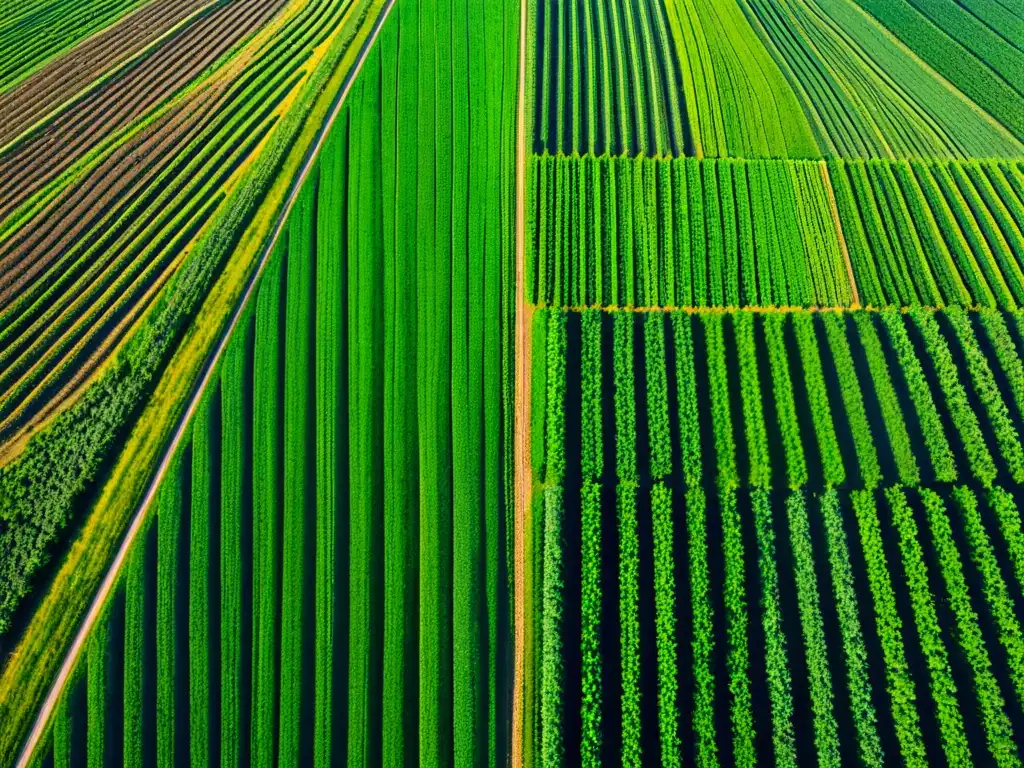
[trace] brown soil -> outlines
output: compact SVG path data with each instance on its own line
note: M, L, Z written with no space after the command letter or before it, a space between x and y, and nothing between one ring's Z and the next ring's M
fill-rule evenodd
M212 11L164 41L138 65L126 69L103 86L91 92L15 143L0 158L0 221L9 214L104 140L130 125L200 74L233 46L269 19L283 4L284 0L240 0Z
M5 311L13 301L27 298L32 282L45 273L85 231L101 219L115 196L131 188L136 189L164 169L174 158L173 150L187 142L204 127L218 103L223 87L206 89L194 99L184 102L113 153L78 184L70 187L34 217L32 225L23 229L24 236L17 235L0 247L0 311Z
M0 128L0 146L6 144L43 116L56 105L73 96L98 77L127 59L211 0L154 0L82 42L69 52L49 63L11 90L0 95L0 113L6 117Z

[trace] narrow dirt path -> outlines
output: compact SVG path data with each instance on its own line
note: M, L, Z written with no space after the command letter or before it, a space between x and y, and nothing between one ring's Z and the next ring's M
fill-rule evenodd
M823 159L820 165L822 177L827 194L832 215L835 225L839 243L844 259L851 291L851 307L860 307L861 303L846 239L844 234L828 166Z
M147 488L143 498L136 510L124 539L90 606L89 610L65 657L58 674L46 698L16 763L17 768L28 768L65 685L116 582L132 545L143 524L146 513L156 496L160 483L168 471L175 453L186 433L191 418L213 376L214 371L241 316L255 292L255 287L283 230L288 216L333 124L343 107L351 88L396 1L388 0L364 43L352 70L348 73L329 113L292 184L290 193L276 220L271 237L265 245L256 268L249 280L244 292L214 350L204 367L204 372Z
M514 453L515 470L514 575L514 667L511 765L515 768L523 765L525 653L525 599L524 578L526 534L530 504L531 472L530 443L530 414L531 352L530 333L532 309L525 297L525 222L526 114L526 47L528 0L520 0L519 58L516 161L516 307L515 330L515 420Z

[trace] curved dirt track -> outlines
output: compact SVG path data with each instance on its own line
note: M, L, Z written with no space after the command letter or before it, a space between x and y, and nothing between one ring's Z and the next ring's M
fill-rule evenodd
M275 222L271 236L263 248L256 268L250 277L243 294L217 344L204 366L202 375L149 484L120 546L61 665L60 670L40 710L16 763L17 768L28 768L58 701L60 695L115 584L132 544L142 525L145 515L156 496L157 491L187 430L188 424L212 378L213 373L242 314L255 292L255 287L271 255L289 214L331 128L342 108L349 92L394 5L395 0L387 0L362 48L313 144L307 152L306 158L292 185L288 197Z

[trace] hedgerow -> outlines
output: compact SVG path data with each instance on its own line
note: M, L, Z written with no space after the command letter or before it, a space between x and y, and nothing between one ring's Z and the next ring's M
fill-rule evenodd
M834 364L859 463L861 480L865 488L875 488L883 480L877 453L866 412L862 392L846 334L846 315L828 312L822 314L822 323L825 329L828 344L832 354L831 363Z
M809 400L808 404L814 424L822 459L824 480L827 485L832 486L843 484L846 474L842 455L836 435L815 332L813 313L793 313L793 324L803 366L804 378Z
M782 313L767 313L764 322L764 327L771 371L776 414L782 436L783 447L787 465L788 487L793 490L803 487L808 482L808 475L789 366L788 351L784 335L786 315Z
M637 528L636 482L620 482L617 488L617 505L619 536L619 604L621 671L621 738L623 762L629 764L641 764L640 684L639 569L639 544Z
M995 486L988 491L989 506L995 514L1003 539L1006 544L1015 577L1019 588L1024 589L1024 533L1021 522L1021 514L1012 494L999 486Z
M616 471L619 482L634 482L638 481L636 454L636 428L633 338L633 319L630 313L614 313L613 318L613 334L614 402L616 439Z
M997 474L996 466L985 442L977 416L972 408L960 378L959 370L942 335L933 313L929 310L917 309L910 313L924 340L925 346L931 359L952 420L957 429L975 477L986 487L991 485Z
M1016 345L1010 333L1002 313L996 310L980 309L977 314L1005 377L1019 414L1024 414L1024 368ZM1020 324L1020 315L1015 317Z
M671 491L664 483L658 482L651 489L651 505L654 551L654 590L658 683L659 738L661 750L661 765L668 767L681 765L679 730L678 677L678 657L676 640L673 513Z
M551 312L548 316L547 348L546 405L545 425L546 429L546 448L545 452L546 482L553 485L561 484L564 476L566 459L565 452L566 351L567 347L566 329L567 315L560 312Z
M883 657L892 716L902 757L906 765L915 768L925 768L928 763L922 735L914 682L906 659L902 623L897 608L891 572L886 559L874 495L869 491L853 491L850 497L857 520L860 539L871 593L874 614Z
M703 768L718 765L718 750L715 729L714 704L714 636L713 613L710 592L712 588L708 568L706 500L703 490L694 486L686 491L686 516L688 532L693 642L692 672L694 684L693 727L697 764Z
M864 765L883 765L884 757L877 729L877 718L872 699L872 691L868 675L868 655L861 625L851 566L839 503L838 493L831 488L820 497L820 506L827 540L833 590L838 614L846 664L848 687L854 723L857 730L860 759Z
M890 309L879 312L891 345L897 356L915 410L921 425L922 434L931 459L936 478L943 482L954 482L957 478L957 468L930 388L926 380L920 363L906 330L902 314L895 310Z
M865 312L853 312L853 316L858 329L858 335L867 361L870 374L895 461L900 481L906 486L916 486L920 481L920 473L911 443L901 406L893 384L892 374L888 367L871 313ZM946 481L955 480L955 468L952 477L945 476Z
M604 470L603 461L604 457L602 432L603 426L601 328L602 314L596 310L586 310L581 315L581 363L580 367L582 396L581 403L581 474L585 479L600 480Z
M581 663L581 764L585 766L600 766L602 733L601 726L602 686L601 620L602 603L601 516L601 485L585 479L581 491L581 637L580 641Z
M963 310L957 307L951 307L944 314L953 329L965 358L968 370L976 393L989 418L989 422L1002 453L1011 477L1018 483L1024 482L1024 449L989 364L976 339L968 317Z
M717 483L720 489L734 489L740 484L736 466L736 453L731 413L728 370L726 358L723 326L724 318L723 313L711 312L700 315L704 325L707 354L708 378L711 403L711 418L714 437L718 476Z
M678 399L678 412L680 448L682 471L685 484L690 487L700 485L702 477L702 458L697 387L691 321L690 315L683 312L673 312L671 316L675 353L675 370Z
M755 736L750 685L749 639L748 635L749 617L746 596L746 574L743 535L737 504L737 495L735 490L723 490L719 495L723 534L723 551L725 567L724 594L728 641L727 662L729 677L728 687L731 697L731 720L733 740L733 759L736 766L754 766L757 760L754 745Z
M650 453L650 462L649 469L652 479L659 480L664 478L672 472L672 451L670 431L668 389L665 353L664 328L664 319L661 313L653 312L647 314L644 320L646 391Z
M543 661L541 699L542 737L542 765L562 765L565 749L563 729L564 697L564 623L563 524L564 508L561 487L549 485L544 492L543 634Z
M969 488L955 487L952 492L969 546L970 556L982 578L983 593L990 612L999 629L999 637L1008 657L1010 675L1019 701L1024 702L1024 637L1004 578L979 510L976 496Z
M748 312L739 312L732 315L736 336L744 426L750 464L750 486L766 488L771 484L772 471L759 377L756 345L754 333L755 314Z

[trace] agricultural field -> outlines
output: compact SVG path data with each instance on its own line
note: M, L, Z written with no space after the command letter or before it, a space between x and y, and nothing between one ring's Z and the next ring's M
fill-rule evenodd
M31 614L16 614L4 637L0 763L14 766L31 728L41 726L33 758L46 764L209 764L239 760L259 764L496 763L508 750L511 451L511 363L514 167L517 28L514 15L497 5L471 37L468 5L455 14L405 2L378 8L301 6L313 16L299 26L321 53L343 43L352 56L324 74L322 123L295 122L308 144L284 145L288 152L315 147L315 159L276 200L262 198L242 237L253 246L235 297L219 286L243 252L230 244L206 302L221 311L224 334L179 316L188 341L173 356L127 438L86 495L77 490L68 514L82 515L67 555L31 595ZM1 478L21 505L39 501L38 483L23 490L18 468L48 434L44 430ZM273 61L265 51L252 60L301 83L304 61ZM161 343L163 330L144 315L140 342ZM508 49L484 65L484 33ZM183 353L193 357L198 384L180 381ZM295 56L301 45L268 33L265 42ZM163 415L174 450L163 455L156 415ZM253 101L272 127L281 121L271 102ZM180 246L166 257L185 261L171 275L193 276ZM157 182L154 210L167 215L164 181ZM60 694L43 722L36 715L49 693ZM225 193L217 179L199 179L218 201ZM440 97L455 76L459 103ZM261 69L240 67L239 77L257 83ZM398 131L397 125L422 118L422 131ZM468 42L461 48L439 47L455 34ZM114 261L105 268L117 280L126 267ZM447 207L461 198L464 214L453 218ZM50 686L71 657L61 689ZM467 115L492 129L470 131ZM156 298L156 309L179 293Z
M883 754L908 763L1019 764L1022 715L1019 557L1024 387L1022 317L999 310L808 310L538 311L533 332L544 339L533 370L544 404L530 422L540 544L531 566L543 617L534 624L540 738L534 744L540 762L601 764L630 756L676 764L840 763L841 754L857 754L865 765L881 764Z
M1005 0L647 0L576 3L563 0L12 0L0 26L0 766L583 766L1024 765L1024 142L1024 12Z
M0 232L0 500L5 524L2 532L0 632L9 630L42 565L63 546L59 530L79 519L85 496L127 437L137 415L169 366L177 370L174 378L185 391L195 382L213 336L225 325L227 309L251 277L261 237L267 236L295 172L316 136L316 121L331 107L324 86L342 81L370 31L369 6L337 2L283 8L239 2L183 20L126 63L117 64L72 93L0 150L3 210ZM174 405L143 428L162 443L181 407ZM47 90L46 77L59 58L23 81L37 99ZM182 57L180 51L197 49L196 33L203 38L205 55ZM110 46L127 45L131 37L114 37Z
M1019 11L1004 3L835 0L668 0L596 5L534 2L530 5L532 96L526 100L533 137L525 167L524 292L530 328L528 490L522 509L523 680L517 689L522 765L965 765L1020 766L1024 758L1021 532L1024 497L1024 328L1020 292L1024 250Z

